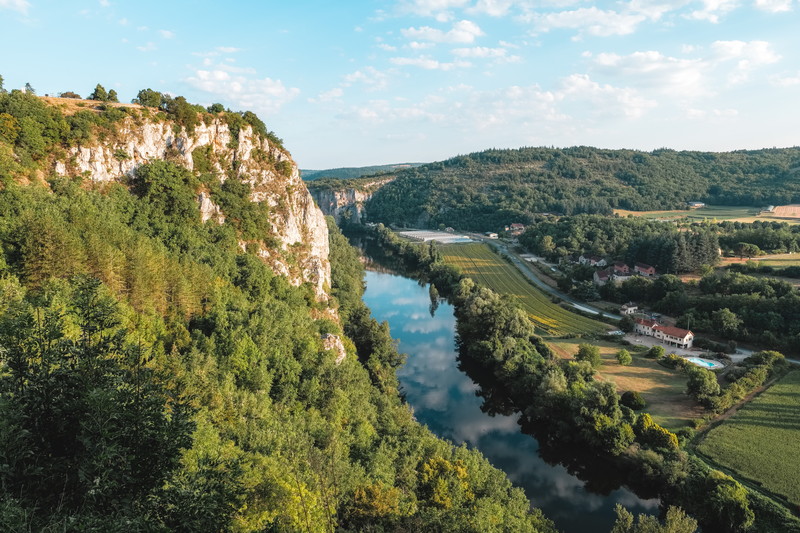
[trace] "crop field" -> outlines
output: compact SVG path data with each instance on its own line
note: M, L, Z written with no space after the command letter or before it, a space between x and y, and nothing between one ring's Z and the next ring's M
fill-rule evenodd
M744 206L707 206L702 208L694 209L663 211L640 211L614 210L614 213L623 216L631 215L639 217L654 219L666 219L673 220L687 218L693 221L697 221L706 219L729 220L735 220L751 222L757 219L763 219L768 217L759 216L760 208Z
M446 262L458 266L464 274L470 277L477 283L487 287L501 294L506 294L514 298L528 314L539 330L546 335L556 336L572 333L604 332L610 329L607 325L571 312L552 302L548 296L529 282L514 266L506 262L484 244L475 244L445 245L439 247Z
M663 367L656 362L632 351L633 361L629 366L620 365L616 359L616 353L624 347L607 341L592 341L591 344L599 347L603 363L598 369L597 379L615 383L620 394L629 390L639 392L648 404L643 411L650 413L656 423L672 431L688 426L694 418L702 417L706 412L685 393L687 380L686 375L679 371ZM562 358L572 357L578 350L580 339L558 339L547 342L555 353Z
M717 427L713 428L699 444L698 451L719 464L736 472L744 478L764 487L768 491L784 497L795 506L800 505L800 467L797 458L797 446L800 441L800 371L793 371Z

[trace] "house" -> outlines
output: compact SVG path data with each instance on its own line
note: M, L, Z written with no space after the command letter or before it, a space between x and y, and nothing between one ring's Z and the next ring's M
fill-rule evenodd
M449 227L449 226L445 228L445 231L449 233L454 233L454 231L455 231L453 227Z
M642 263L636 263L634 269L635 273L643 276L652 277L656 276L656 269L648 264Z
M631 315L635 314L638 310L638 306L632 302L627 303L622 305L619 312L623 315Z
M692 209L696 209L706 207L706 204L702 202L694 201L692 202L688 202L688 206Z
M518 223L512 223L510 226L510 231L512 235L516 236L520 235L524 232L525 228L524 224Z
M614 262L611 266L613 270L615 275L626 276L630 275L630 267L626 264L622 262Z
M614 282L614 276L611 270L603 270L595 271L593 275L593 281L595 285L602 286L610 281Z
M694 336L692 331L670 326L666 326L659 324L656 320L648 319L635 319L634 326L634 331L639 334L653 337L672 346L688 349L692 347Z
M602 258L598 256L594 255L584 255L579 256L579 263L583 265L588 265L594 267L603 267L607 266L607 262Z
M485 236L490 239L498 239L498 234L493 232L485 232Z

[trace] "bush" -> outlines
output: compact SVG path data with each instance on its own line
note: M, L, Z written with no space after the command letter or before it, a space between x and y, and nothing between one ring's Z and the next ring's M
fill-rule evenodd
M621 404L634 410L640 410L647 406L646 402L638 391L627 391L622 394L620 402Z
M665 351L664 347L659 345L655 345L650 348L647 352L646 357L655 359L660 358L664 356L666 351Z
M588 361L594 369L598 367L602 364L599 347L585 343L581 343L579 347L578 351L575 355L575 359L579 361Z
M616 358L620 365L627 366L632 363L632 357L629 351L624 348L617 353Z

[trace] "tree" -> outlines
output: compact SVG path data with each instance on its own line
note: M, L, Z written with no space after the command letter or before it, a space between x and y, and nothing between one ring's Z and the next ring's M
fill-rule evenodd
M35 89L33 88L29 82L26 82L24 89L25 92L29 94L35 95L36 93Z
M132 102L143 106L156 108L161 107L163 99L162 93L149 89L143 89L138 92L137 97L132 100Z
M620 401L621 404L634 410L638 410L642 409L646 406L646 402L638 391L627 391L622 394Z
M634 516L621 505L617 504L615 510L617 515L617 519L610 533L693 533L697 530L698 524L694 519L686 515L684 511L678 507L670 506L662 523L655 516L640 514L635 521Z
M79 94L72 91L64 91L66 92L59 93L59 97L66 98L81 99L81 97Z
M113 89L111 89L108 93L108 101L114 103L118 103L119 101L117 92Z
M105 88L101 84L97 84L95 88L88 98L90 100L102 101L104 102L108 100L108 94Z
M646 357L653 358L657 359L664 356L666 352L663 346L655 345L650 348L646 354Z
M0 75L0 94L4 94L6 91L4 87L4 80L2 75Z
M719 395L720 391L720 387L715 374L709 370L691 365L687 369L688 378L687 385L687 393L697 399L702 400L709 397Z
M213 103L212 105L207 108L208 112L213 113L220 113L224 112L225 108L224 107L221 103Z
M629 351L624 348L617 353L616 358L620 365L627 366L632 363L632 357Z
M602 363L599 347L586 343L581 343L575 357L576 360L589 362L593 368L599 367Z
M736 246L736 251L741 260L745 257L751 258L756 256L761 255L762 251L757 245L751 243L743 242L739 242Z
M713 312L711 316L714 329L727 337L729 337L737 335L742 324L742 320L728 308L723 308Z
M635 322L633 318L629 315L624 315L620 320L618 324L619 329L624 332L629 333L633 331L635 326Z

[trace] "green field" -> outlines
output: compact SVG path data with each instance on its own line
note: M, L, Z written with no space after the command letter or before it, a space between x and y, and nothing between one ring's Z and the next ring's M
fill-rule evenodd
M800 371L793 371L717 427L711 430L698 446L698 451L720 465L736 472L742 477L762 486L768 491L786 498L794 505L800 505L800 463L797 459L800 440Z
M615 210L614 212L622 216L630 215L652 219L674 219L687 218L692 221L711 220L737 220L750 222L759 219L767 218L763 216L758 216L761 208L744 206L707 206L702 208L681 210L663 211L639 211Z
M506 294L514 298L529 315L539 330L545 334L555 336L573 333L603 332L609 329L608 325L573 313L552 302L548 296L530 283L518 270L514 265L509 264L492 251L484 244L453 244L439 246L446 262L458 266L464 274L470 277L477 283L487 287L501 294Z

